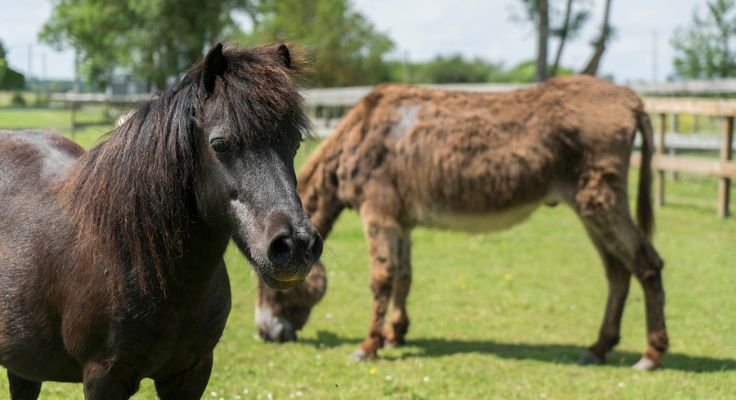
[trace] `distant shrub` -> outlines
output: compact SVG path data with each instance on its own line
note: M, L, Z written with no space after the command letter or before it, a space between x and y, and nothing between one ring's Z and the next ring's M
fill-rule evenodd
M24 97L22 93L16 91L11 98L10 102L12 106L20 107L24 107L27 105Z
M35 95L33 103L34 108L35 107L45 107L49 106L50 102L50 98L49 94L45 93L39 93L38 91Z

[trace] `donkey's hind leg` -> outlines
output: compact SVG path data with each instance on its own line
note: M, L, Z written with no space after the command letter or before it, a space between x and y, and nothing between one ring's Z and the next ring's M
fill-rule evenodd
M409 232L405 232L401 237L399 263L399 268L395 277L393 292L393 309L390 321L390 328L385 330L385 338L387 343L393 346L399 346L405 344L405 338L410 323L407 310L407 300L410 290L412 279L411 252L411 238Z
M28 380L17 375L7 370L7 375L9 383L10 395L11 400L36 400L39 395L42 383L40 382Z
M575 206L585 225L593 237L604 246L606 253L614 256L639 280L644 292L646 307L647 331L648 347L642 358L634 367L638 369L652 370L660 366L662 357L668 347L668 336L666 330L664 311L665 296L662 284L661 271L663 267L663 262L647 237L633 222L628 206L624 180L606 179L594 176L585 181L588 183L575 194Z
M602 322L597 340L580 359L579 363L584 365L589 364L601 364L605 362L606 355L620 341L620 329L623 312L630 285L631 273L617 256L606 249L605 244L596 237L594 233L589 234L599 252L603 261L608 284L608 297Z
M389 304L396 273L399 269L400 259L400 247L402 231L397 221L386 216L382 210L373 208L369 205L363 205L361 211L365 233L369 243L371 262L371 289L374 295L371 321L369 327L368 335L357 350L352 354L352 358L357 360L376 358L378 349L384 345L383 331L387 309Z

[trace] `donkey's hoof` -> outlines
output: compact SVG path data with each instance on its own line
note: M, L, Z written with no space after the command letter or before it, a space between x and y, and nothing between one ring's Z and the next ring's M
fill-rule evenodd
M600 365L604 364L605 360L599 357L590 351L586 350L578 361L579 366L580 365Z
M357 362L364 361L375 358L375 355L372 356L365 351L364 349L360 348L359 348L353 352L350 357L351 360Z
M632 366L633 369L641 371L652 371L660 368L661 364L644 356L637 363Z

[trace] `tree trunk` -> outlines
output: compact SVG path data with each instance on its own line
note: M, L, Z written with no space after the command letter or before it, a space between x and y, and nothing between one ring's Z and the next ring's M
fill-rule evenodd
M609 21L610 13L611 0L606 0L603 24L602 24L600 36L593 44L594 48L594 52L586 67L581 72L581 74L596 76L597 74L602 56L605 50L610 33L610 25Z
M549 29L548 2L547 0L537 0L538 16L538 35L537 58L535 81L539 82L546 80L547 70L547 50Z
M568 34L569 27L572 10L572 6L573 0L567 0L567 1L563 26L560 32L559 42L556 53L551 73L551 76L556 76L558 72L560 62L562 53Z

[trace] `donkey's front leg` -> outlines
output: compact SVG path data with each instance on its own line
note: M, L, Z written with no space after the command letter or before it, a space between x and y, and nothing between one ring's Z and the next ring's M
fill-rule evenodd
M371 261L371 287L374 297L372 315L368 335L357 350L352 355L353 359L360 360L373 358L377 357L377 350L383 346L384 342L383 330L385 317L392 292L395 275L399 267L400 257L401 229L395 220L386 218L385 214L370 209L362 206L361 211L366 236L369 242Z

